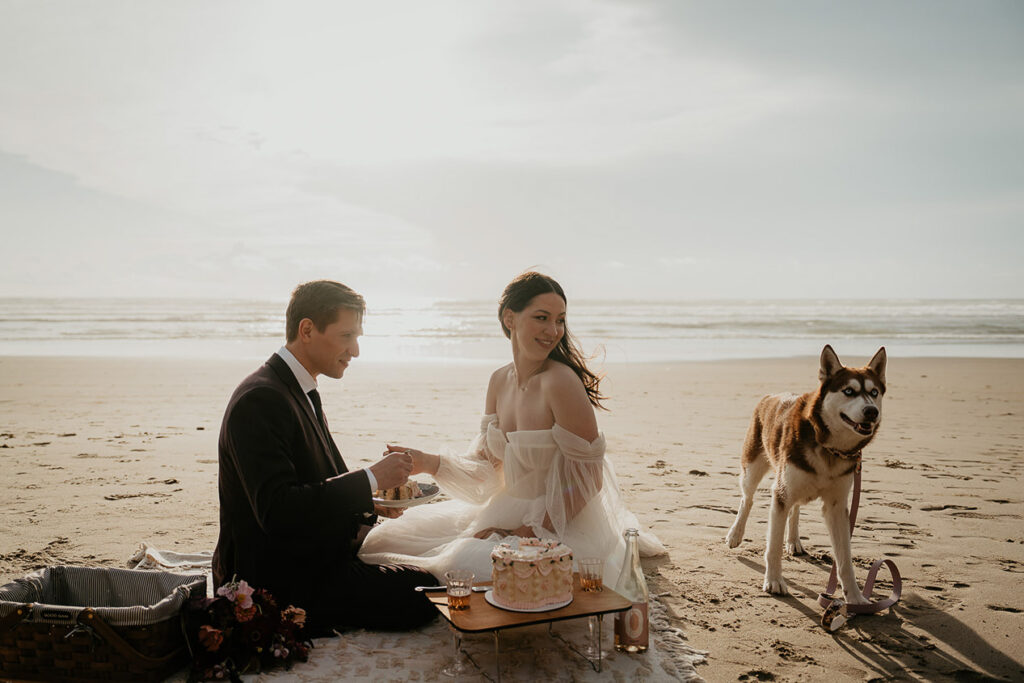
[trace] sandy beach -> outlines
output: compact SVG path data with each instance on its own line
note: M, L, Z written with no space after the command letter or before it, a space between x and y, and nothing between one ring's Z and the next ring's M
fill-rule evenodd
M1024 676L1024 602L1019 587L1024 576L1024 360L890 357L883 424L864 461L864 492L853 547L860 582L872 560L883 555L896 561L904 578L903 601L888 613L856 619L833 635L819 627L816 595L827 579L829 544L816 504L804 508L802 530L809 556L783 560L793 597L779 598L761 593L768 480L764 481L741 547L730 551L723 540L738 505L738 453L753 406L764 393L812 390L817 380L817 358L615 365L605 367L609 412L597 416L628 505L670 548L669 556L644 561L652 593L662 597L691 644L710 653L698 672L709 681L766 680L1021 680ZM223 409L235 385L262 361L1 357L0 366L0 584L53 563L123 567L141 542L180 551L212 550L217 536L216 440ZM464 450L476 429L491 366L480 364L377 364L356 362L342 381L321 382L324 405L336 439L351 468L376 459L387 441L434 450ZM847 357L836 347L844 361L860 365L867 358Z

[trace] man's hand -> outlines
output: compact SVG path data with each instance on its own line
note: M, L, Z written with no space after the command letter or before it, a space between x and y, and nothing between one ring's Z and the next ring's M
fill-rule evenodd
M412 457L406 452L391 452L369 468L376 479L378 489L382 490L396 487L406 483L413 467Z
M424 473L432 476L436 474L439 467L440 457L437 455L426 453L417 449L400 446L395 446L388 444L386 454L392 452L402 452L411 456L413 464L412 475Z

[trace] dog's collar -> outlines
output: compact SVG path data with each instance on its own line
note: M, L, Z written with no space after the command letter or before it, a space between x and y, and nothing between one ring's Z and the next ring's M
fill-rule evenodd
M845 459L849 459L860 460L862 453L862 449L857 449L856 451L846 452L822 446L827 452L834 456Z

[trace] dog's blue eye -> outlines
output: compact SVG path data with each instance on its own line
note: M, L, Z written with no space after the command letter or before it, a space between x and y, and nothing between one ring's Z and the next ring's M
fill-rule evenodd
M851 388L847 388L842 392L847 396L853 396L856 392Z
M873 398L878 396L878 390L876 389L872 389L874 390L871 390L870 394Z

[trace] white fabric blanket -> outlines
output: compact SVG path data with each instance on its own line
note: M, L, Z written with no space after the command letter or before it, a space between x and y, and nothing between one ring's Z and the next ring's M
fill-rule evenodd
M702 681L694 666L705 661L706 654L687 645L683 632L669 624L664 607L653 597L650 606L652 639L647 653L636 655L615 652L612 646L612 617L604 618L602 650L609 651L599 674L563 642L550 636L546 625L505 630L500 635L501 680L506 681ZM344 633L340 637L316 639L308 662L296 664L290 671L281 670L245 677L246 681L281 683L289 682L366 681L452 681L440 672L455 656L455 640L447 622L440 618L415 631L396 633L359 630ZM189 570L209 568L211 553L182 553L160 550L143 543L129 565L138 569ZM494 639L490 634L472 634L464 637L462 647L471 658L470 670L475 673L457 680L484 680L496 678ZM587 638L587 619L556 622L553 630L582 650ZM172 683L185 683L188 672L184 670L166 680Z

